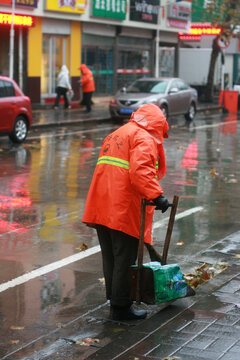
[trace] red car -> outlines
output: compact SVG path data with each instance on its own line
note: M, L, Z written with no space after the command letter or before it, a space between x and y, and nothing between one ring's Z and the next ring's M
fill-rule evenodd
M0 76L0 133L8 134L11 140L16 143L21 143L26 139L29 128L30 129L32 122L32 116L31 101L29 97L25 96L15 81L7 77Z

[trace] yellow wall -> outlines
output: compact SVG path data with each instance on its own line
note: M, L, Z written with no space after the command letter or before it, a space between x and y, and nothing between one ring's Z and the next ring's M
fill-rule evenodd
M42 19L36 17L35 20L35 26L29 29L28 44L28 76L31 77L40 77L41 75L41 70L42 48Z
M81 63L81 23L79 22L73 21L71 24L71 30L70 49L70 62L71 76L80 76L80 71L77 69L80 67Z

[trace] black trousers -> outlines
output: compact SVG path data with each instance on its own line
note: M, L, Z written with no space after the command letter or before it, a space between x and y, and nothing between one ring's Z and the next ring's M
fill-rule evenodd
M57 95L55 101L55 106L58 106L61 95L62 96L64 97L65 108L68 108L69 104L67 96L68 89L63 87L57 87L56 90Z
M130 289L128 277L129 267L135 264L137 256L139 240L136 238L119 231L111 229L101 225L96 226L99 241L102 253L103 265L103 270L106 286L106 297L110 300L111 306L119 308L131 306L132 302L130 299Z
M92 99L91 101L93 92L84 92L83 94L83 98L80 104L83 105L87 106L86 107L86 109L89 113L91 111Z

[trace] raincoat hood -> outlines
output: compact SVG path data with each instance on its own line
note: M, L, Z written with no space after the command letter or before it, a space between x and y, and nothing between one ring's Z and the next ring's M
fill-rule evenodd
M69 72L66 65L62 65L61 69L61 73L65 73L68 74Z
M83 75L84 73L84 75L88 73L89 71L90 73L90 69L84 64L81 64L80 68L79 68L81 71Z
M145 129L154 137L158 144L162 144L165 138L169 137L168 136L167 132L169 128L168 124L160 108L157 106L153 104L147 104L145 105L144 105L135 112L133 112L129 121L131 121L135 122L141 127Z

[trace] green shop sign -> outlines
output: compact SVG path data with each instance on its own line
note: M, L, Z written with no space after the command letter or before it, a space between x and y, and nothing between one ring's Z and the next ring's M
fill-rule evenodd
M122 20L126 19L126 0L93 0L93 4L92 13L93 16L108 18L120 19Z

